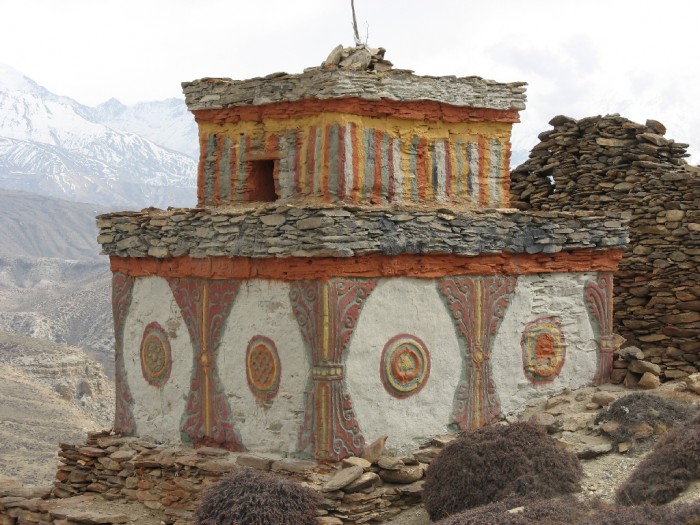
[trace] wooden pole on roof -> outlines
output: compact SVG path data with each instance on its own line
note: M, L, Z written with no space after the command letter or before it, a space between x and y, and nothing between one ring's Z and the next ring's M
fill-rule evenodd
M354 38L356 47L358 47L362 46L362 42L360 38L357 23L354 2L354 0L351 0L351 5L353 21Z

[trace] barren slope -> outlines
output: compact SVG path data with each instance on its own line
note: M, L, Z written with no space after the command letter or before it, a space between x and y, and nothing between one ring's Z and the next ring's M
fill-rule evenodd
M26 483L43 484L51 481L56 471L58 443L62 441L80 442L85 439L85 431L110 428L114 398L114 390L101 365L88 357L78 348L30 338L0 331L0 433L0 478L9 477L21 479Z

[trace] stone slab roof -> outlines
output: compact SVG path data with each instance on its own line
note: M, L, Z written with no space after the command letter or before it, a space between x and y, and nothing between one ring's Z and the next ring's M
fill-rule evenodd
M364 100L433 101L456 106L502 110L525 110L525 82L501 83L475 76L465 77L447 76L443 77L419 76L408 70L360 71L318 67L308 69L299 74L275 73L267 76L245 80L234 80L227 78L206 78L182 83L187 105L190 111L228 108L236 106L262 105L280 102L292 102L305 99L336 99L359 98Z

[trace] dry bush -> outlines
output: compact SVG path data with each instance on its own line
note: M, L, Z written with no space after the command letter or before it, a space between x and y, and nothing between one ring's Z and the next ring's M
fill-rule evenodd
M195 513L195 525L317 525L315 511L320 501L318 493L293 481L251 469L244 469L219 481L207 489L201 502Z
M667 506L652 506L616 507L599 511L577 524L578 525L700 525L700 501L686 504L678 504Z
M700 414L687 424L675 428L660 440L649 454L642 461L617 491L616 499L619 504L626 505L649 503L657 505L666 503L673 500L694 480L700 479Z
M509 425L494 425L465 433L448 445L431 464L427 472L423 496L426 510L433 521L441 519L458 512L509 498L528 497L532 499L547 498L580 490L579 482L583 473L578 458L572 453L557 447L556 442L548 435L543 427L525 422Z
M530 498L510 499L463 511L452 515L436 523L435 525L551 525L576 524L588 515L595 505L588 502L583 502L572 496L560 498L539 500L533 502Z
M655 429L667 429L690 420L698 411L693 407L678 401L670 399L665 399L656 395L639 392L619 398L612 403L596 417L595 423L600 424L612 422L617 424L608 433L615 444L633 440L636 425L646 424Z

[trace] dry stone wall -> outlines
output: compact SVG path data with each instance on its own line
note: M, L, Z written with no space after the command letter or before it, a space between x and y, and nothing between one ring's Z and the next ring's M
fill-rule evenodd
M511 187L513 206L523 210L552 211L615 211L630 219L630 242L615 279L615 330L633 344L642 348L646 359L660 366L665 379L684 377L700 369L700 169L688 165L685 160L687 145L665 138L666 129L660 122L648 120L643 126L615 114L574 120L560 115L549 122L554 128L539 135L541 142L533 148L529 160L513 171Z

